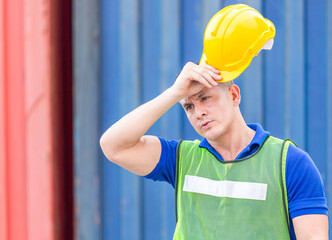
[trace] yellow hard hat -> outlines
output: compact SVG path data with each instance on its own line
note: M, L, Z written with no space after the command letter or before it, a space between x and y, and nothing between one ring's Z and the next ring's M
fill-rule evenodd
M257 11L251 7L243 4L236 4L224 8L214 15L207 25L204 36L204 48L200 63L201 64L208 64L216 68L220 71L223 78L220 82L228 82L238 77L250 64L252 60L264 46L268 41L272 42L275 35L275 28L272 22L265 18Z

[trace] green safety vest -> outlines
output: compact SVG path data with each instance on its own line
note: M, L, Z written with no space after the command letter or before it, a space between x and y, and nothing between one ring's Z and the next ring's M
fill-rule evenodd
M248 157L232 161L223 161L219 160L205 148L199 148L199 141L183 141L179 143L177 151L176 190L176 227L173 240L217 240L228 239L241 240L246 239L250 240L267 239L279 240L290 239L287 194L285 180L285 163L290 140L283 141L273 137L268 137L258 150Z

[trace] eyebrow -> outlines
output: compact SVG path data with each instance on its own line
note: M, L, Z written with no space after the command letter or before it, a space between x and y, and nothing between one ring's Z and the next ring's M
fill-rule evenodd
M194 98L199 99L203 96L206 95L206 92L202 92L198 94L197 97ZM192 103L184 103L183 102L182 107L186 109L187 106L192 105Z
M202 96L206 95L206 92L201 92L196 98L196 99L200 99Z

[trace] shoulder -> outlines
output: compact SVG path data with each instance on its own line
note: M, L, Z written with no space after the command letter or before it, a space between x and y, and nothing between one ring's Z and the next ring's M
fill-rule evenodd
M201 151L200 145L200 141L198 140L191 141L187 140L184 140L179 142L177 150L177 157L181 156L185 156L186 157L194 152Z
M288 150L286 162L286 182L287 194L289 205L289 211L292 218L302 215L309 214L327 214L327 207L325 194L323 182L319 171L311 158L308 153L301 149L293 145L290 145Z
M197 139L192 141L190 140L180 140L182 144L183 143L191 145L199 145L201 141Z
M191 141L189 140L180 140L179 143L180 143L179 146L184 147L198 147L200 143L200 141L198 140Z
M293 179L299 180L303 180L302 178L304 177L313 181L322 185L322 181L319 170L317 168L314 162L311 158L308 153L301 149L293 145L290 145L288 150L286 162L286 181L287 187L293 187L299 184L307 183L309 181L299 181L297 182Z
M175 181L176 158L176 151L179 141L175 140L166 140L163 138L159 137L159 138L161 145L161 153L158 164L156 166L151 173L145 176L145 178L154 180L155 181L165 181L169 183L174 187Z
M160 141L162 148L165 152L170 151L172 151L177 148L179 141L177 140L167 140L161 137L158 137Z
M290 145L288 149L286 164L286 173L287 173L291 176L295 177L301 174L308 174L318 176L319 176L320 179L320 174L316 166L311 158L308 153L301 149L293 145ZM304 172L300 172L304 170L306 171Z

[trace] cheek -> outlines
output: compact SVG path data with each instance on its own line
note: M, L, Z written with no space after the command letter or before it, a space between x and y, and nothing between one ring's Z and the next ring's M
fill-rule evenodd
M198 125L198 121L196 117L192 114L187 114L187 117L190 123L197 132L199 129Z
M223 121L229 121L233 119L234 112L232 108L228 106L224 105L219 105L217 109L214 109L215 114L216 113L220 113L218 115L218 119L222 120Z
M187 114L187 117L190 123L191 123L194 127L197 122L197 119L192 115L194 114Z
M227 122L233 121L234 113L234 112L232 108L228 108L226 109L225 110L225 121L229 121Z

